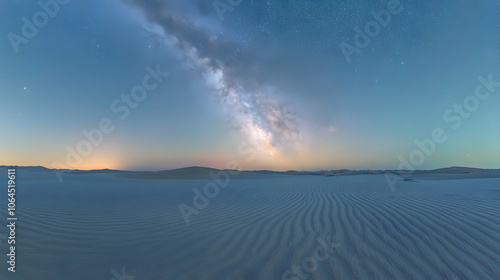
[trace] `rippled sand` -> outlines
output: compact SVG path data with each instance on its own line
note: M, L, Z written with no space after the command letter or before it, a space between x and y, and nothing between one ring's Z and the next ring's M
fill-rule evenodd
M452 179L420 176L415 182L399 182L392 193L383 175L358 175L333 177L269 175L260 178L234 179L198 214L190 216L190 224L186 225L178 207L180 203L192 206L193 188L203 189L208 180L151 180L124 178L114 174L68 174L61 185L52 172L31 172L20 170L18 176L18 261L16 274L8 273L6 262L6 226L2 227L0 279L72 279L117 279L115 273L135 276L135 280L177 279L301 279L299 275L288 272L294 266L300 267L300 273L308 279L500 279L500 178ZM316 261L314 267L311 258L320 244L319 239L335 245L321 251L328 254L327 260ZM0 218L5 221L7 191L0 193Z

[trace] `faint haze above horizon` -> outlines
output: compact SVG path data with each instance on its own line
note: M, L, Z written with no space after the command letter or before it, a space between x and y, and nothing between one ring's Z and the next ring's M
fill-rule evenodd
M251 0L231 1L142 1L138 0L82 1L31 0L27 1L7 1L0 4L0 99L0 165L42 166L61 169L165 170L193 166L204 166L221 169L237 164L241 170L318 170L349 169L353 170L431 169L453 166L465 166L490 169L500 168L500 137L499 4L494 1L451 0L325 1L255 1Z

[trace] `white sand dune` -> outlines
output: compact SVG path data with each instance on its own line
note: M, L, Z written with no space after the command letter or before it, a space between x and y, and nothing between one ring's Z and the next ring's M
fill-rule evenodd
M66 174L63 185L49 172L26 172L19 173L19 187L18 271L15 275L7 274L5 264L0 272L0 279L113 279L112 270L121 271L122 267L137 280L176 279L301 279L298 275L282 278L285 272L312 256L320 238L336 244L327 260L317 262L317 268L310 272L302 270L307 279L500 279L500 178L460 180L422 180L398 183L394 192L389 188L383 175L319 176L267 176L262 179L235 179L197 215L191 216L191 223L187 227L178 209L179 203L191 204L193 196L192 187L202 189L208 180L139 180L119 177L113 174ZM6 194L1 193L0 214L6 213ZM5 253L7 245L2 241L0 248Z

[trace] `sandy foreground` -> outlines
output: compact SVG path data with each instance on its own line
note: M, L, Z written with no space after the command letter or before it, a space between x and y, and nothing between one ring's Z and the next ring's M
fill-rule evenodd
M18 222L17 235L17 265L15 274L7 271L7 230L5 226L0 227L0 279L83 279L131 279L140 280L163 279L455 279L500 279L500 176L478 172L451 174L432 173L415 174L412 180L402 181L390 189L383 174L335 176L287 175L268 174L240 178L234 177L217 194L198 201L203 207L196 207L193 203L197 188L202 193L206 185L215 181L208 179L139 179L114 173L66 174L61 184L52 171L18 170L17 193ZM7 225L7 191L0 193L0 219ZM179 209L181 203L195 210L189 217L189 225Z

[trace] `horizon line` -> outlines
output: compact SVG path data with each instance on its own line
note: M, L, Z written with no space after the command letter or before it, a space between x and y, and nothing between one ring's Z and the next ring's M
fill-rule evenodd
M43 168L49 170L56 170L79 171L103 171L132 172L155 172L170 171L194 168L212 169L221 171L226 170L236 170L242 172L254 172L263 171L280 173L293 172L310 172L333 171L397 171L431 171L443 169L461 168L465 169L488 170L500 170L500 168L483 168L463 166L450 166L431 169L415 169L411 170L407 169L354 169L342 168L338 169L304 170L293 170L279 171L267 169L240 170L236 169L222 169L210 167L202 166L189 166L169 169L153 170L127 170L106 168L96 169L60 169L50 168L40 165L30 165L26 166L18 165L0 165L0 168Z

